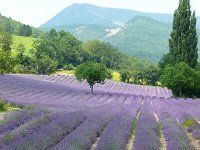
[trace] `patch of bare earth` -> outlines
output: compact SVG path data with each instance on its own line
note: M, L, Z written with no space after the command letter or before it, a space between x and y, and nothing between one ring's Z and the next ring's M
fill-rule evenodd
M165 137L164 139L164 135L162 129L160 129L159 133L160 131L160 138L161 146L160 150L167 150L167 143ZM154 117L155 117L158 124L159 124L159 119L156 113L154 111Z
M135 137L135 130L136 124L140 114L140 110L137 114L136 119L134 121L133 126L133 130L130 138L127 144L126 149L127 150L132 150L133 148L133 144ZM143 103L142 104L143 106Z
M96 141L91 147L90 150L95 150L97 146L98 142L100 138L98 137L97 136Z
M192 136L192 132L187 132L187 134L191 142L191 143L195 150L200 150L199 141L200 140L196 139Z

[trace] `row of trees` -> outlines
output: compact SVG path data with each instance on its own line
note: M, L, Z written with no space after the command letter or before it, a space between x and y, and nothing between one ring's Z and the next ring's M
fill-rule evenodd
M139 71L139 69L133 70L121 69L120 71L121 81L123 82L139 84L146 85L157 85L159 84L158 80L159 82L159 68L157 66L151 65L147 65L143 66Z

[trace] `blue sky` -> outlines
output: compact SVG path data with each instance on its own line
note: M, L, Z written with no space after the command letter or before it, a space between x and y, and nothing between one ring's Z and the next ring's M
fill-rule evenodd
M178 5L179 0L0 0L0 11L2 15L6 16L11 17L16 20L21 22L27 24L37 27L44 23L50 19L63 9L70 5L74 3L87 3L94 4L99 6L117 8L126 8L145 12L170 13L172 14L177 7ZM200 16L200 0L190 0L192 6L192 10L196 10L197 15Z

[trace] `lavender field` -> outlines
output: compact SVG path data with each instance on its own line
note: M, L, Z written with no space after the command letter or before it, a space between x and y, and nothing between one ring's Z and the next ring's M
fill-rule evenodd
M95 94L91 96L89 85L84 81L79 83L73 75L54 75L50 76L42 75L5 75L0 77L0 99L18 104L25 105L23 109L10 113L1 118L0 123L0 149L11 150L44 150L48 149L53 150L142 150L200 150L200 125L198 121L200 120L200 100L184 99L178 99L172 98L172 92L166 88L128 84L106 80L105 85L96 84L94 88Z

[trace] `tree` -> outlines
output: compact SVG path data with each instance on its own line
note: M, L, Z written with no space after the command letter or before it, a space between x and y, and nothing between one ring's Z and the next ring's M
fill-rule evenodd
M179 62L181 63L178 63L174 66L166 66L164 70L162 76L161 74L160 80L163 86L165 86L169 88L173 91L175 95L178 95L179 92L179 96L182 97L182 95L183 91L187 91L192 90L195 88L195 81L200 79L197 79L195 78L196 76L195 70L193 69L185 63L183 62ZM186 94L185 96L187 96Z
M32 35L32 29L29 25L25 25L25 24L21 26L19 30L19 35L22 36L28 36Z
M4 32L6 33L2 33L0 36L0 44L2 51L5 51L3 52L11 50L11 46L13 41L12 42L13 38L12 40L12 35L8 33Z
M8 73L12 71L16 63L16 60L12 57L11 52L12 36L8 33L4 33L0 35L0 74Z
M170 36L169 43L169 52L168 54L164 56L160 63L160 67L162 67L162 69L168 64L174 65L178 62L184 62L190 66L190 67L195 68L197 64L198 54L198 50L197 46L198 40L196 27L196 23L195 10L192 14L190 8L190 0L179 0L179 4L178 9L175 10L174 15L173 25L173 29Z
M38 61L38 68L37 73L40 74L49 74L55 71L57 67L58 63L58 62L53 60L47 55L41 55L41 56Z
M92 61L103 64L108 68L111 69L118 69L120 58L121 56L117 49L109 43L104 42L97 40L90 40L92 41L88 41L82 45L83 49L88 55L89 56L85 58L88 59L91 61Z
M120 78L121 76L120 80L123 82L125 82L129 83L132 76L132 74L130 70L123 69L121 70L120 71Z
M11 21L11 19L8 19L6 22L5 27L5 31L10 34L13 34L14 30L14 27Z
M76 70L75 75L77 79L77 80L82 81L82 80L86 80L90 86L91 90L92 95L93 93L93 87L96 83L100 83L103 84L105 79L106 79L106 76L107 72L105 66L102 64L90 62L85 62L87 63L84 63L78 66Z
M24 53L26 51L26 47L21 43L20 43L17 48L18 53L18 57L20 61L23 61Z

